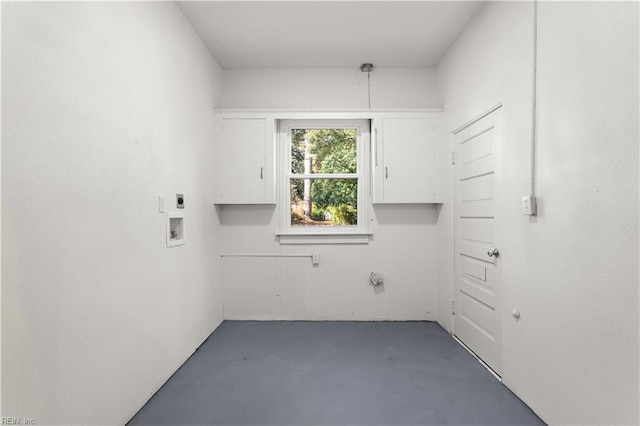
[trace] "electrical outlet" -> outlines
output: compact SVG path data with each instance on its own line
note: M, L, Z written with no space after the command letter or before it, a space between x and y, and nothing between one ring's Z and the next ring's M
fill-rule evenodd
M319 254L317 253L312 253L312 264L315 265L319 265Z
M158 207L159 213L165 213L165 207L164 198L163 196L159 196L158 199Z
M537 211L537 206L536 197L534 196L528 195L530 196L524 196L522 199L522 211L523 215L536 215Z

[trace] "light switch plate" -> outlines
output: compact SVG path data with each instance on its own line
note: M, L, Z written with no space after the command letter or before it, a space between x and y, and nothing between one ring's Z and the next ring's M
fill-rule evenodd
M529 196L524 196L522 199L522 211L523 215L536 215L537 211L537 205L536 198L535 196L527 195Z

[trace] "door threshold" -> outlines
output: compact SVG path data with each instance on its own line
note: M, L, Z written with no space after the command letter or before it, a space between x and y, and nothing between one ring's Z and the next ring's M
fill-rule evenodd
M500 382L502 383L502 378L492 369L480 358L465 344L454 335L452 334L453 339L456 341L464 348L482 365Z

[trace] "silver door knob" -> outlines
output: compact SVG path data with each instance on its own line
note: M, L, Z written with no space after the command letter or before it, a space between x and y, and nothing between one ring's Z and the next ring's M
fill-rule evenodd
M491 257L499 257L499 250L496 248L492 249L494 250L489 250L487 253L488 256Z

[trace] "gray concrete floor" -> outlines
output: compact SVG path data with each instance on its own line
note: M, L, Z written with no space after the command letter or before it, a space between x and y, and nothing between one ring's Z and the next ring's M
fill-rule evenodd
M279 322L225 321L132 419L128 425L378 425L515 425L544 424L527 406L497 380L437 324L430 322Z

